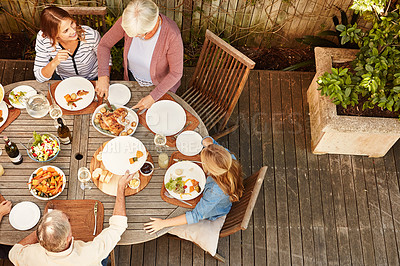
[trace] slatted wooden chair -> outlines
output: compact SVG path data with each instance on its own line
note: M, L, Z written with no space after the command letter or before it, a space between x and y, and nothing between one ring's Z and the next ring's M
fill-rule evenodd
M214 128L219 121L218 133L212 137L216 139L233 131L237 126L224 130L236 104L247 80L250 70L254 68L255 63L247 57L207 29L205 39L199 59L197 63L195 71L187 89L182 96L185 101L190 104L201 118L208 130Z
M105 17L107 13L107 8L105 7L92 7L81 6L77 7L61 7L65 10L76 20L78 24L90 26L92 28L97 30L102 35L106 32L106 28Z

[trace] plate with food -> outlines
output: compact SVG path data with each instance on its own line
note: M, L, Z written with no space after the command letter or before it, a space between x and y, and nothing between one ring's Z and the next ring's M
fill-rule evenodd
M18 230L28 230L35 226L38 222L40 218L41 213L39 208L35 203L27 201L23 201L15 205L11 210L9 216L9 221L12 227L13 227Z
M186 120L186 114L182 106L177 103L173 101L167 100L162 100L155 103L150 107L146 113L146 122L151 131L155 133L160 135L167 136L173 135L177 133L185 126Z
M174 164L169 167L164 177L164 183L165 187L170 194L175 198L182 200L190 200L195 198L201 194L204 188L206 181L206 177L201 167L196 164L192 162L186 161L182 161Z
M14 88L9 94L9 98L10 104L16 108L21 109L25 109L25 105L19 100L24 97L29 98L29 97L34 95L38 93L37 92L33 87L26 85L22 85Z
M4 88L0 83L0 102L4 100L4 96L5 92Z
M70 77L60 82L57 86L55 90L54 97L58 105L66 110L75 111L81 110L85 108L91 104L95 96L95 92L93 84L88 80L84 78L80 77Z
M52 160L56 158L60 150L60 144L58 138L54 135L49 133L41 135L33 131L33 136L30 140L27 146L28 148L27 152L29 157L33 160L37 162L47 162Z
M62 193L65 187L66 182L66 178L64 172L60 168L53 166L47 165L49 166L44 166L37 169L32 173L29 179L28 186L30 193L36 198L42 200L51 200L55 198Z
M127 169L131 173L137 172L143 165L146 161L147 157L147 152L145 147L142 142L138 139L134 137L128 136L119 136L109 141L104 147L102 154L102 161L106 169L114 174L119 175L124 175Z
M109 94L108 99L111 104L115 104L124 105L128 103L130 101L131 97L131 92L129 88L126 85L118 83L114 83L116 84L111 84L109 87Z
M6 104L3 100L1 103L0 101L0 127L3 126L6 121L8 117L8 109Z
M116 104L111 105L112 109L108 108L107 104L102 104L96 108L92 116L92 124L96 130L105 135L113 137L122 136L126 136L133 135L138 125L139 121L137 114L133 110L122 105Z

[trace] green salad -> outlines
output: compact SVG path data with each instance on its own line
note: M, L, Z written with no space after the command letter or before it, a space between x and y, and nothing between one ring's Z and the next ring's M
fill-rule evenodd
M182 177L176 177L178 178L174 179L171 178L168 183L166 183L165 187L169 190L174 192L178 194L182 194L185 193L184 183L182 179Z
M9 93L11 94L9 95L13 97L9 97L9 101L10 99L11 103L16 104L21 104L21 101L20 103L19 98L24 96L28 93L27 92L21 91L14 93L16 92L12 91Z

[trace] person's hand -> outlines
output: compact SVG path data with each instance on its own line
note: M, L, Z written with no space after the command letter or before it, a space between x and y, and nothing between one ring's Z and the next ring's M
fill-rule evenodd
M136 105L131 108L133 109L137 108L140 110L146 109L144 108L149 109L155 101L154 100L151 95L148 95L140 100Z
M129 181L133 179L134 174L130 174L129 171L130 170L127 170L124 175L124 176L121 177L118 182L118 187L121 188L125 189L129 182Z
M101 76L103 77L99 77L97 82L96 83L95 91L99 97L103 97L106 99L108 98L109 90L109 77L107 76Z
M58 65L62 62L68 59L69 55L70 55L68 51L66 50L59 50L57 54L54 59L55 63Z
M5 215L9 213L11 210L12 205L11 201L8 201L6 200L0 203L0 219Z
M204 147L206 147L210 145L211 144L213 144L213 140L209 137L208 137L204 139L203 139L202 143Z
M165 227L165 220L158 218L154 218L150 217L150 220L152 220L152 222L147 222L149 223L144 224L144 229L146 232L147 233L153 234L162 229Z

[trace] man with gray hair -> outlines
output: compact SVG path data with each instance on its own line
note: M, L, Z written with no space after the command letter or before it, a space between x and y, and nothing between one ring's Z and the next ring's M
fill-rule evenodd
M116 245L127 227L127 221L125 205L125 189L128 183L134 176L127 173L119 179L117 193L113 214L109 221L109 227L104 230L90 242L85 242L78 240L74 240L68 218L64 213L58 210L54 210L44 215L39 223L37 230L26 237L13 247L9 254L10 261L17 265L42 265L101 265L101 261L106 258Z

